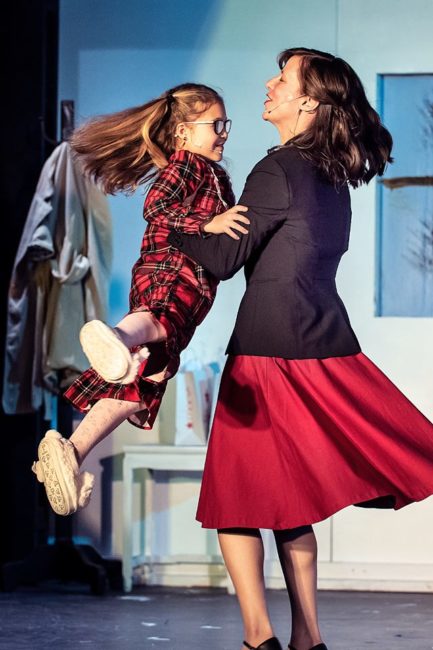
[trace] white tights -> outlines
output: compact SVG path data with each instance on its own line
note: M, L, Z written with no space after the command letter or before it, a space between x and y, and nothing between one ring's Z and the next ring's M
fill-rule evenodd
M123 343L130 349L136 346L143 345L147 343L162 341L166 338L166 332L164 328L150 312L144 311L138 311L127 314L115 327L116 331L120 336Z
M75 447L78 463L81 464L90 451L103 439L132 414L145 408L143 403L104 398L95 403L79 424L70 438ZM115 328L124 344L130 349L148 343L161 341L166 338L166 332L164 328L150 312L142 311L129 313L117 324Z

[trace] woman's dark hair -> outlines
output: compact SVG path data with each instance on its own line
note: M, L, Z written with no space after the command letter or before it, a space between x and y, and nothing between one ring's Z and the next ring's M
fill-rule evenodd
M294 137L288 144L299 149L303 157L309 160L333 183L337 186L347 182L354 188L370 181L376 174L383 175L387 163L391 162L392 136L382 124L379 116L368 101L362 83L353 69L343 59L321 51L304 48L292 48L282 51L277 59L281 70L292 56L301 56L299 72L301 92L319 102L315 119L307 130Z
M168 158L176 149L175 131L178 123L195 119L216 103L224 104L222 97L213 89L203 84L186 83L171 88L159 97L139 106L126 109L122 111L90 119L73 132L70 141L72 150L80 162L84 173L100 184L104 192L112 194L121 191L130 192L149 180L161 169L168 165Z

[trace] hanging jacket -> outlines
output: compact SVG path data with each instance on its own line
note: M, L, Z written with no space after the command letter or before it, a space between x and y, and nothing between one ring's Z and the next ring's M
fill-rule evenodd
M111 219L105 195L91 182L83 176L76 161L72 159L69 143L62 143L53 152L43 167L27 218L15 260L9 290L3 397L3 408L7 414L26 413L39 409L48 393L56 393L69 385L89 364L81 349L78 336L81 327L88 320L96 318L106 320L108 308L108 289L112 255Z

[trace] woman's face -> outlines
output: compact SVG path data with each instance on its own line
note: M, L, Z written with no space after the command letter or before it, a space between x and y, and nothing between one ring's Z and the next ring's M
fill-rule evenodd
M289 59L281 72L266 83L266 88L268 89L267 98L265 102L265 109L262 116L264 120L268 121L278 126L284 123L292 124L296 119L305 95L302 95L299 78L299 68L302 57L295 55Z

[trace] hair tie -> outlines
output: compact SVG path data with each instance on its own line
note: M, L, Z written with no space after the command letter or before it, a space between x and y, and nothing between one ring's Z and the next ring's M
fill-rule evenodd
M172 105L176 98L169 92L164 96L159 98L166 103L166 108L157 128L157 132L168 122L171 116L172 110Z

